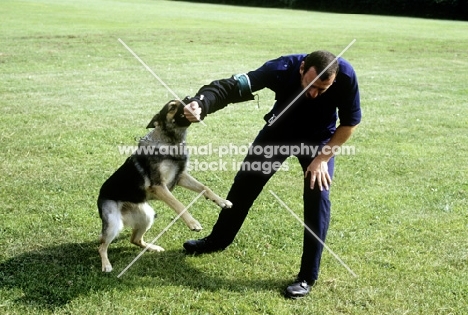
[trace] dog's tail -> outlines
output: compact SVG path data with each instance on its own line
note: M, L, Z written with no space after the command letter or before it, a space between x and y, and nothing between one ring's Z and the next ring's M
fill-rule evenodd
M102 208L104 201L104 199L103 199L99 197L98 197L97 201L97 205L100 219L102 220Z

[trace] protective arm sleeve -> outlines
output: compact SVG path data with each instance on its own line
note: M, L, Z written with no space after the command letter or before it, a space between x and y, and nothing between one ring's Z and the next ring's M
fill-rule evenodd
M249 77L245 74L238 74L240 75L235 75L230 78L213 81L208 85L204 85L193 98L189 98L190 101L196 101L202 109L201 118L202 120L207 115L215 112L223 108L229 104L252 100L254 99L251 88Z

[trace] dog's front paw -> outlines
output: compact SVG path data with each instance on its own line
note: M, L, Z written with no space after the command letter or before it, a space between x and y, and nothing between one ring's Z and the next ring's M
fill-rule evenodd
M203 229L201 225L198 221L194 220L192 221L188 224L188 227L193 231L199 232L200 231Z
M220 207L224 209L228 208L232 208L233 204L228 200L221 200L221 201L217 203Z

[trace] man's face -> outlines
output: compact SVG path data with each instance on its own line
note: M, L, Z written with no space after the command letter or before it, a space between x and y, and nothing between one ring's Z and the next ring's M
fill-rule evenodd
M303 89L307 88L311 82L315 81L307 90L305 93L306 97L310 99L314 99L322 94L327 91L327 90L333 83L335 79L336 75L332 75L329 79L323 81L318 78L316 71L314 67L310 67L308 71L304 74L304 62L300 66L301 81L301 85Z

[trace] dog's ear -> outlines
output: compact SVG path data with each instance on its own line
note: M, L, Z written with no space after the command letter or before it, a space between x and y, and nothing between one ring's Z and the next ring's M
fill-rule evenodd
M148 129L151 128L155 128L155 126L156 126L159 119L159 113L155 115L149 123L146 128Z

